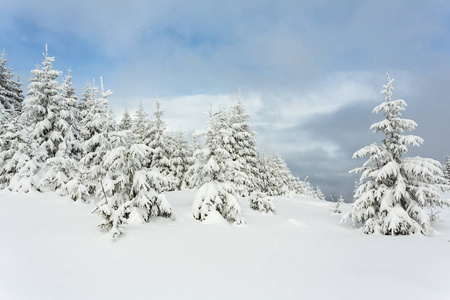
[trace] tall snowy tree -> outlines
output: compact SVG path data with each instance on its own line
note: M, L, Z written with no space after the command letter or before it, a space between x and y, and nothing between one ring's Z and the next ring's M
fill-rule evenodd
M298 194L307 196L314 197L316 196L316 192L308 180L308 177L306 177L305 180L302 181L298 178L296 178L296 181L297 185L296 190Z
M5 125L5 131L1 139L0 164L0 188L4 188L8 187L10 190L26 192L33 188L37 188L38 184L37 180L34 175L42 168L44 154L39 149L37 142L32 137L31 128L24 125L18 117L14 117L9 123Z
M273 160L271 156L261 152L258 157L258 186L259 191L266 194L270 196L275 196L279 194L277 190L279 185L278 178L274 172L272 165L272 160Z
M145 111L141 100L139 104L139 108L136 112L132 120L132 128L135 138L135 142L138 144L144 144L148 146L150 144L151 140L150 130L151 126L151 122L148 117L148 115Z
M61 99L60 88L59 83L55 80L61 73L53 69L52 63L54 58L48 56L47 47L42 64L30 72L35 76L30 79L28 98L24 100L20 118L14 124L18 141L13 143L17 148L13 148L17 153L9 160L10 170L15 173L10 179L9 188L13 190L18 190L27 191L31 188L40 189L41 183L36 175L44 166L46 160L55 156L60 144L63 140L61 133L57 129L57 125L59 121L59 103Z
M160 99L156 99L156 109L154 113L155 119L150 130L151 132L151 140L149 145L152 150L151 159L151 168L157 168L163 175L168 176L170 175L170 163L169 158L170 156L168 143L169 139L165 131L166 127L162 117L164 113L161 109Z
M24 102L23 109L21 117L23 121L29 127L34 129L33 137L41 148L46 151L44 159L54 157L59 148L59 144L63 141L63 137L57 125L60 120L60 104L62 97L60 90L60 86L56 79L61 75L61 72L53 69L54 57L48 56L47 47L44 55L44 60L41 65L30 72L34 75L30 80L28 95Z
M445 157L445 162L443 166L443 170L444 176L450 183L450 157L448 156Z
M428 216L424 210L427 207L446 206L450 205L449 200L441 198L441 192L448 188L442 172L440 163L434 160L418 157L403 157L410 146L419 146L424 142L420 137L412 135L405 135L404 132L413 130L417 125L414 121L401 118L401 111L405 110L406 104L404 100L392 100L393 80L388 76L388 83L384 87L382 94L386 95L386 101L374 108L373 113L382 112L385 119L372 125L371 129L375 132L381 132L384 136L381 145L375 143L361 149L353 154L354 158L369 157L362 167L350 171L357 173L362 172L360 183L354 196L355 200L350 213L345 215L343 221L348 217L352 218L354 224L361 224L363 232L368 234L377 232L388 235L404 235L416 233L430 234L432 230Z
M98 88L95 84L95 80L93 80L92 86L88 81L83 90L84 90L83 94L81 98L78 102L78 109L79 113L77 117L78 121L78 124L80 124L80 133L83 140L90 137L90 134L88 130L84 130L86 124L88 120L87 116L89 112L87 105L88 103L90 104L94 101L96 97L98 92Z
M205 138L206 148L196 151L195 156L196 161L192 167L195 170L194 175L191 179L191 184L198 187L192 209L192 213L195 219L204 221L212 211L218 211L227 221L237 224L245 223L240 205L236 197L234 185L231 181L235 167L231 155L223 146L223 141L230 139L231 133L226 123L222 122L224 112L222 111L215 116L210 112L207 132L204 134Z
M258 165L259 172L258 175L259 190L264 193L270 196L294 196L297 194L298 186L296 179L293 175L280 155L273 156L261 153L259 156Z
M127 109L126 108L123 114L122 118L119 124L119 129L122 130L131 130L132 128L132 120L130 115Z
M24 126L19 120L19 114L21 110L23 99L20 82L14 82L12 70L6 66L7 60L4 50L0 57L0 189L8 187L11 179L23 166L31 160L30 154L31 150L31 144L26 142L29 141L29 132L24 130ZM18 189L28 191L29 185Z
M0 57L0 104L5 110L14 115L20 113L22 104L24 99L21 88L22 82L21 84L19 80L15 81L13 71L12 69L6 66L7 62L6 55L5 51L3 51Z
M174 184L173 189L178 190L185 188L187 186L186 181L186 175L189 168L193 163L193 153L192 148L184 137L182 132L177 132L173 137L171 145L172 147L169 151L170 155L169 160L169 165L170 173L174 179Z
M9 133L8 132L8 128L7 130L8 125L14 117L15 116L0 103L0 151L3 151L3 148L7 146L5 134Z
M107 98L113 93L109 90L105 91L103 87L103 82L101 78L101 91L98 96L92 93L97 90L95 86L91 87L91 95L87 100L85 104L86 110L82 123L82 134L84 141L82 146L84 151L84 155L81 161L85 170L90 170L87 177L88 183L90 193L94 193L99 187L99 181L105 176L106 172L102 164L103 159L107 151L111 149L110 142L108 138L108 133L116 131L116 125L111 111L109 107Z
M282 195L290 197L295 197L297 194L296 178L288 167L284 159L280 155L276 155L274 159L274 166L276 173L279 178L281 182L279 189L279 195ZM321 189L317 187L319 191Z
M62 97L60 117L61 120L60 129L68 143L70 155L79 160L82 153L82 148L81 144L82 140L81 132L82 120L82 110L84 109L77 97L75 89L73 86L72 81L71 70L69 69L64 81L61 86L61 91Z
M236 174L231 181L235 183L237 192L241 196L248 196L249 194L257 189L257 173L258 175L257 158L258 150L256 147L255 137L256 133L252 131L248 123L249 115L245 113L240 92L240 90L237 96L237 104L232 107L229 121L231 130L230 145L231 146L230 153L233 159L237 164Z
M57 111L57 121L55 125L55 130L63 137L59 144L58 149L54 157L48 158L45 163L46 167L43 175L41 181L43 185L49 185L54 190L58 189L61 195L74 194L70 192L73 188L73 182L67 187L67 183L78 176L80 172L78 163L82 153L81 140L77 115L79 114L76 94L71 81L71 71L69 70L64 82L61 86L61 97L59 103L59 107Z

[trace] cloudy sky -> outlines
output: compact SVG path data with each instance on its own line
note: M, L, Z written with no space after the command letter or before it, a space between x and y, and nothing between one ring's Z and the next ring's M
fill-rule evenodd
M368 127L382 117L371 113L373 108L384 100L380 93L388 71L395 80L394 98L404 99L409 106L402 116L415 120L419 125L414 133L426 140L422 147L410 150L410 154L433 158L442 162L446 154L450 154L449 121L450 112L450 3L446 0L364 1L242 0L216 1L88 0L71 1L55 0L0 0L0 49L5 49L9 63L26 87L32 69L42 62L45 43L49 48L49 55L56 57L55 67L65 73L70 66L79 95L87 81L103 76L106 88L114 91L109 102L118 117L126 109L134 111L142 99L148 113L153 112L155 96L161 97L167 124L175 130L191 131L204 128L207 120L201 113L208 110L210 100L216 108L220 105L232 105L240 87L252 127L257 133L258 148L266 152L281 154L295 174L321 187L325 195L342 194L350 201L356 176L348 174L349 170L362 164L365 160L351 160L353 152L366 145L380 140L380 136L372 133Z

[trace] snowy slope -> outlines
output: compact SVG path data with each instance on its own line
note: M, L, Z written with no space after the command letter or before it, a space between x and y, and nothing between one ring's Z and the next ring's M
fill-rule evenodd
M447 274L450 269L450 214L448 210L441 214L445 222L433 226L440 231L432 237L414 236L395 237L375 235L367 236L347 224L339 224L340 215L329 215L333 204L308 198L293 199L276 197L277 215L262 215L249 209L245 198L241 201L248 224L243 226L230 225L216 216L210 216L208 225L192 219L190 211L194 195L191 191L167 193L167 198L172 204L177 215L176 221L159 218L149 224L124 226L125 235L114 241L95 228L100 217L90 214L93 205L80 204L51 194L28 193L22 194L0 191L0 299L244 299L450 299L450 286ZM349 210L349 204L343 206L344 213Z

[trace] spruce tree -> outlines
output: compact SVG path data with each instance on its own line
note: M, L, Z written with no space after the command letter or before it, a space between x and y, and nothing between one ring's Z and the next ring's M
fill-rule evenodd
M39 154L37 143L31 138L31 131L29 127L25 126L21 121L18 116L8 118L8 122L2 125L3 132L0 136L0 189L8 187L10 190L28 192L32 188L37 186L33 176L42 166L42 159L36 154Z
M98 227L105 231L109 233L112 238L116 238L120 236L123 232L121 225L126 223L126 219L127 211L133 203L129 200L118 207L114 204L109 201L102 181L100 181L101 200L97 203L92 213L95 213L101 216L102 220Z
M87 115L90 113L87 104L91 105L95 98L98 92L98 88L95 84L95 80L93 80L92 86L88 81L83 89L84 91L80 101L78 101L78 109L79 113L77 116L78 124L80 124L80 132L82 140L90 137L90 133L88 129L87 130L85 126L88 120Z
M274 167L276 171L277 176L280 181L279 190L278 194L284 196L293 197L297 196L297 188L296 179L289 168L284 160L279 154L274 157Z
M193 163L193 154L192 149L184 137L182 132L177 132L172 138L171 149L169 149L170 156L169 159L169 167L171 176L175 179L173 188L176 190L179 190L187 187L186 179L186 175L188 170Z
M162 117L164 113L161 109L160 99L156 99L156 109L154 113L155 119L150 129L151 139L149 146L152 150L151 155L151 167L158 169L160 173L171 178L168 178L173 181L173 179L170 175L170 163L169 159L170 155L168 141L169 143L169 138L165 131L166 127Z
M61 195L65 195L70 194L74 200L78 200L78 196L81 191L79 186L76 186L76 191L73 191L74 187L73 182L69 185L67 185L69 181L76 180L77 182L81 172L78 161L80 160L82 152L81 141L77 116L79 114L76 94L71 81L71 71L69 70L64 82L61 86L61 96L58 111L57 122L54 129L61 134L62 140L59 144L58 149L54 157L48 158L45 163L45 173L42 175L41 184L49 185L54 190L58 189ZM80 188L84 190L85 186Z
M319 186L316 186L314 198L325 201L326 200L324 195L321 190Z
M306 196L315 197L316 193L316 192L308 180L308 177L306 177L305 180L301 181L301 180L297 178L296 181L298 182L298 186L297 191L299 191L299 194L305 195Z
M101 81L101 91L98 98L95 93L97 89L94 84L91 88L91 94L85 103L86 111L82 123L83 127L82 134L84 141L82 145L84 153L84 155L81 162L85 170L90 170L87 174L87 181L86 185L89 186L90 193L95 193L96 188L98 190L100 180L104 178L106 171L103 166L102 162L107 151L111 149L110 141L108 138L108 134L116 130L116 125L111 111L109 107L107 98L113 93L110 90L104 91L102 78Z
M419 146L424 142L420 137L412 135L405 135L404 132L413 130L417 125L414 121L401 118L401 111L405 110L406 104L404 100L392 100L393 80L388 76L388 83L384 87L382 94L386 95L386 101L374 108L373 113L382 112L385 119L372 125L371 129L375 132L380 132L385 136L380 145L374 143L359 150L352 156L356 158L369 157L362 167L350 171L357 173L362 172L359 185L354 196L355 200L350 213L345 215L343 221L348 217L351 217L355 225L361 225L364 233L380 233L388 235L404 235L418 233L429 235L432 231L429 218L424 209L450 205L450 201L441 198L441 193L448 187L443 176L440 163L434 160L418 157L403 157L410 146Z
M270 196L275 196L279 195L278 188L280 183L273 167L273 157L267 154L260 152L258 158L258 181L259 186L258 187L259 191Z
M122 118L119 125L119 129L122 130L131 130L132 128L132 120L130 115L127 109L126 108L123 114Z
M151 141L150 131L151 123L146 112L145 111L141 100L139 104L139 108L136 112L132 120L132 128L135 138L135 142L138 144L146 144L148 147ZM149 161L150 163L150 158Z
M9 146L5 135L8 134L8 126L14 117L12 113L8 110L0 103L0 153L5 150Z
M21 117L23 121L28 127L33 128L33 137L41 148L45 151L45 159L54 157L59 148L59 144L63 141L63 137L57 126L60 119L60 104L62 97L60 90L60 85L56 80L61 74L61 72L53 69L54 57L48 56L47 47L44 55L44 60L41 65L30 72L34 75L30 80L28 95L24 102L23 111Z
M191 179L191 184L198 187L192 209L192 213L195 219L204 221L212 211L217 211L227 220L232 223L239 224L245 223L240 205L236 197L234 185L231 181L232 174L235 169L234 163L229 152L223 146L223 141L229 139L231 132L223 121L222 111L215 115L210 112L207 132L204 133L206 148L202 149L196 151L195 156L196 161L192 167L195 170Z
M24 123L34 130L33 137L41 148L45 151L45 159L55 156L59 145L63 140L61 133L57 129L57 124L60 120L59 115L61 97L60 86L56 79L61 75L61 72L53 69L54 57L48 56L47 47L44 55L44 60L41 66L36 66L36 69L30 72L35 76L30 79L28 87L28 97L24 100L23 111L21 117Z
M0 104L0 189L4 188L9 180L8 176L5 175L4 165L7 159L12 155L7 153L10 152L11 145L11 141L7 138L8 131L8 127L11 122L12 117L10 113L6 110L2 104Z
M290 175L292 175L286 165L283 159L279 155L275 156L268 155L262 153L259 158L259 175L260 191L270 196L285 196L289 195L290 188L289 184L291 179Z
M342 196L343 195L340 195L333 208L331 211L332 211L332 214L340 214L341 212L340 206L343 202L344 204L344 200ZM332 198L333 200L333 197Z
M450 157L448 156L445 157L445 162L443 166L443 170L444 176L450 183Z
M273 213L275 210L275 205L272 198L261 192L255 191L253 191L250 195L250 207L253 209L263 213Z
M54 58L48 56L47 47L42 64L30 72L35 76L30 79L29 89L28 93L29 97L24 100L20 117L13 124L17 140L13 144L13 151L18 151L14 155L9 157L9 171L11 176L9 180L9 188L13 190L27 191L33 188L40 190L41 182L39 176L35 176L45 165L46 160L55 156L63 137L57 129L59 121L59 103L61 99L60 88L59 84L56 80L61 73L53 69L52 63Z
M24 125L18 116L12 120L7 127L7 133L5 136L6 146L0 154L0 184L12 191L23 192L27 192L33 189L39 189L39 178L36 176L37 172L43 168L43 162L46 154L34 138L34 133L31 127Z
M98 194L102 199L96 206L95 212L99 212L102 216L103 220L100 227L110 230L114 238L123 232L118 225L127 223L129 218L134 222L148 222L151 216L172 217L172 208L162 193L163 187L168 184L167 180L155 170L148 170L145 168L146 162L150 148L142 144L130 144L128 137L129 131L110 132L108 137L111 147L106 153L103 160L102 165L105 171L105 175L101 182Z
M69 69L61 88L62 98L60 116L61 123L59 125L61 133L62 132L68 148L68 155L77 160L81 159L82 152L81 119L81 106L72 83L71 69Z
M21 84L19 80L15 81L14 78L13 70L6 66L7 62L6 55L5 51L3 51L0 57L0 104L3 108L3 109L11 114L15 115L20 113L22 104L24 99L21 88L22 82ZM0 110L2 109L0 106ZM5 112L1 112L2 114Z
M256 147L255 137L256 133L252 131L248 123L249 115L245 113L240 92L240 90L237 96L237 104L231 108L230 121L229 119L231 132L230 143L231 148L230 151L232 158L236 163L237 168L236 173L232 180L236 186L236 190L240 196L248 196L249 194L257 189L257 176L258 172L257 163L257 156L258 150Z

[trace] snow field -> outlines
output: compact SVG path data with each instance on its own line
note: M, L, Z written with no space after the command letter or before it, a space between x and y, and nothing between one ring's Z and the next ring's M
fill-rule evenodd
M450 289L447 274L450 269L450 228L448 224L449 211L445 211L440 215L444 222L432 226L440 231L429 238L419 235L394 237L379 235L366 235L346 224L339 224L340 215L330 215L334 204L310 198L293 198L275 197L276 215L263 215L250 209L247 199L239 199L248 224L239 226L231 225L218 214L211 214L203 224L190 215L194 192L188 191L165 193L176 214L176 220L155 218L147 225L124 225L124 235L115 241L95 227L100 221L100 216L89 214L93 207L48 193L31 192L27 194L0 191L0 299L269 299L450 299ZM342 204L343 213L350 210L349 204Z

